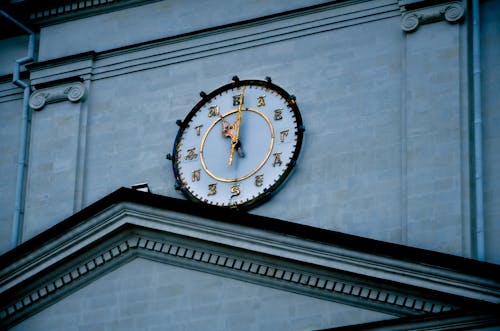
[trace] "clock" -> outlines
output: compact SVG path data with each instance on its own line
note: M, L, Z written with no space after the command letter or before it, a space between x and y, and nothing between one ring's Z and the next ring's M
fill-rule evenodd
M296 163L302 144L304 128L295 97L276 85L267 77L265 81L259 80L239 80L236 75L231 83L220 87L208 94L200 92L201 99L187 115L183 121L176 121L180 128L175 140L173 154L171 158L177 187L190 199L197 202L224 207L248 209L257 205L270 198L290 174Z

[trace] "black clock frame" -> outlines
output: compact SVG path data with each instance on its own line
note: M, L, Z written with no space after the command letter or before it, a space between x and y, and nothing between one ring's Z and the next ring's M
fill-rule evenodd
M200 92L201 99L192 109L187 115L183 121L179 120L176 122L179 127L174 143L173 150L171 157L173 171L176 182L174 187L179 190L190 200L197 203L204 204L204 202L193 195L185 187L180 177L178 166L178 156L177 147L184 131L195 114L211 99L224 91L239 87L245 85L259 86L276 91L279 94L285 99L288 105L292 110L296 118L298 131L296 147L289 164L286 170L274 184L268 188L261 194L255 198L239 205L221 206L220 208L228 208L242 210L248 210L262 204L270 199L282 186L294 168L299 156L302 145L303 137L305 130L300 112L294 95L291 95L281 87L273 83L268 76L265 81L261 80L239 80L238 76L233 76L233 82L222 86L207 94L204 92Z

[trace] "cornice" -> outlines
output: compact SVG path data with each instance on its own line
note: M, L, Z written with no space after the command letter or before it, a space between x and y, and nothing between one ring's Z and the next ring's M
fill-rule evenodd
M132 46L101 53L97 55L92 78L94 80L104 79L139 71L152 69L223 54L230 53L274 43L301 38L364 23L390 18L399 15L398 6L391 0L381 1L358 1L333 3L299 11L242 22L195 32Z
M322 330L323 331L331 330L340 331L356 331L360 330L369 331L411 331L438 330L443 331L450 330L492 330L490 327L500 326L500 318L495 310L486 311L476 310L458 310L431 314L416 317L414 316L367 323Z
M399 7L395 0L385 0L381 1L356 1L332 2L312 7L227 25L214 27L132 45L97 53L86 53L60 59L55 59L29 66L33 85L47 82L53 80L86 75L83 79L97 80L110 78L145 70L149 70L198 59L237 51L326 32L368 22L391 18L400 15ZM77 69L76 62L81 65Z
M500 301L497 266L474 262L461 258L449 259L454 263L460 260L461 266L457 268L439 264L446 254L429 253L436 264L430 264L424 251L309 227L238 212L221 210L217 208L200 208L187 201L157 196L153 194L121 189L116 192L0 257L0 292L2 299L0 310L0 325L10 325L19 321L135 257L141 257L272 287L400 316L408 316L442 312L486 305L497 305ZM395 252L409 253L410 261L386 254L387 245ZM473 265L485 270L471 270L469 274L458 271ZM422 255L421 261L411 261L413 256ZM365 252L361 247L371 247ZM483 272L490 277L482 277Z
M141 257L192 269L250 282L261 285L343 303L400 316L416 315L454 310L458 309L457 305L444 303L439 298L429 299L415 293L408 294L394 286L363 280L338 272L300 266L293 262L260 255L251 254L247 251L233 252L229 249L174 236L172 237L142 230L136 227L127 229L128 235L124 238L112 237L108 239L108 244L92 250L92 256L76 264L72 261L66 261L56 269L48 268L43 271L42 281L37 281L37 277L28 278L16 287L2 294L6 304L0 309L0 325L8 326L23 319L71 292L83 286L104 273L114 269L136 257ZM88 256L90 252L79 252ZM115 235L120 235L120 230Z
M33 85L44 84L48 82L75 77L85 80L99 80L172 65L185 62L299 38L375 21L401 17L401 28L407 32L415 31L420 25L443 20L453 23L460 22L464 15L464 8L461 1L409 1L382 0L380 1L352 1L328 3L313 7L261 18L168 37L97 53L91 52L58 59L54 59L28 66Z
M65 82L73 80L78 80L83 81L90 80L94 64L96 53L94 52L86 52L88 53L77 54L72 56L41 62L33 63L26 66L30 74L31 85L37 88L44 88L48 86L53 86Z
M78 19L90 16L142 5L146 3L150 3L161 0L59 0L55 1L47 0L23 0L19 1L10 1L10 3L2 4L7 11L23 22L31 26L44 26L50 24L55 24L70 20Z
M23 90L13 84L12 83L10 79L9 81L0 83L0 103L7 102L15 100L19 100L23 98Z
M46 1L39 1L38 7L33 8L30 12L29 18L29 22L42 26L52 24L60 23L66 21L114 11L141 5L145 3L151 3L160 0L84 0L65 0L56 2Z
M7 102L15 100L22 100L23 96L23 89L20 88L12 83L12 74L0 76L0 103ZM28 80L28 74L26 71L22 71L20 74L22 80Z

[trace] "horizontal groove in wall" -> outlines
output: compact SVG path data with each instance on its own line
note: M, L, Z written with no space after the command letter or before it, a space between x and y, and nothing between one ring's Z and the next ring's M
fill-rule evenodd
M117 54L111 57L107 54L103 56L97 56L91 80L97 80L130 73L150 69L227 53L304 37L368 22L399 16L399 9L392 7L383 6L360 12L337 15L305 22L297 22L297 17L283 27L282 21L279 28L273 23L253 28L245 28L240 30L222 33L215 36L202 36L195 39L189 38L182 40L171 41L165 45L158 45L154 48L139 50L129 50L124 54Z
M23 98L23 89L20 88L16 86L12 83L7 83L5 84L0 84L0 103L2 103L17 100L22 100Z
M295 13L289 16L270 19L266 21L262 21L186 36L108 51L96 55L93 61L86 62L84 67L73 64L65 58L64 64L59 64L57 60L51 60L49 65L42 65L32 71L33 85L78 76L85 79L98 80L185 62L290 40L309 36L361 24L400 16L400 11L396 1L388 0L382 3L378 2L355 2L350 5L334 5L311 12ZM75 62L83 61L75 57Z

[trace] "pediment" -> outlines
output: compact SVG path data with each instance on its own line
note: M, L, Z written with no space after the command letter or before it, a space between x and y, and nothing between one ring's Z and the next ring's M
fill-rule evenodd
M136 322L143 315L148 315L147 321L142 321L141 330L161 326L169 330L214 330L225 329L229 330L242 329L276 330L309 330L349 324L352 318L367 322L384 319L391 319L390 315L268 287L214 274L185 268L140 257L131 260L65 297L45 309L16 325L12 330L66 330L72 327L90 328L97 325L104 329L138 330ZM62 320L58 316L66 316Z
M473 310L487 312L497 307L500 301L500 291L498 281L498 266L466 259L304 226L284 221L233 211L202 207L189 202L126 189L120 189L57 225L0 257L0 322L2 327L10 327L63 301L82 290L139 260L153 261L161 265L237 282L284 293L291 293L341 307L370 312L373 317L410 318L440 314L450 314ZM481 319L491 324L492 316Z

